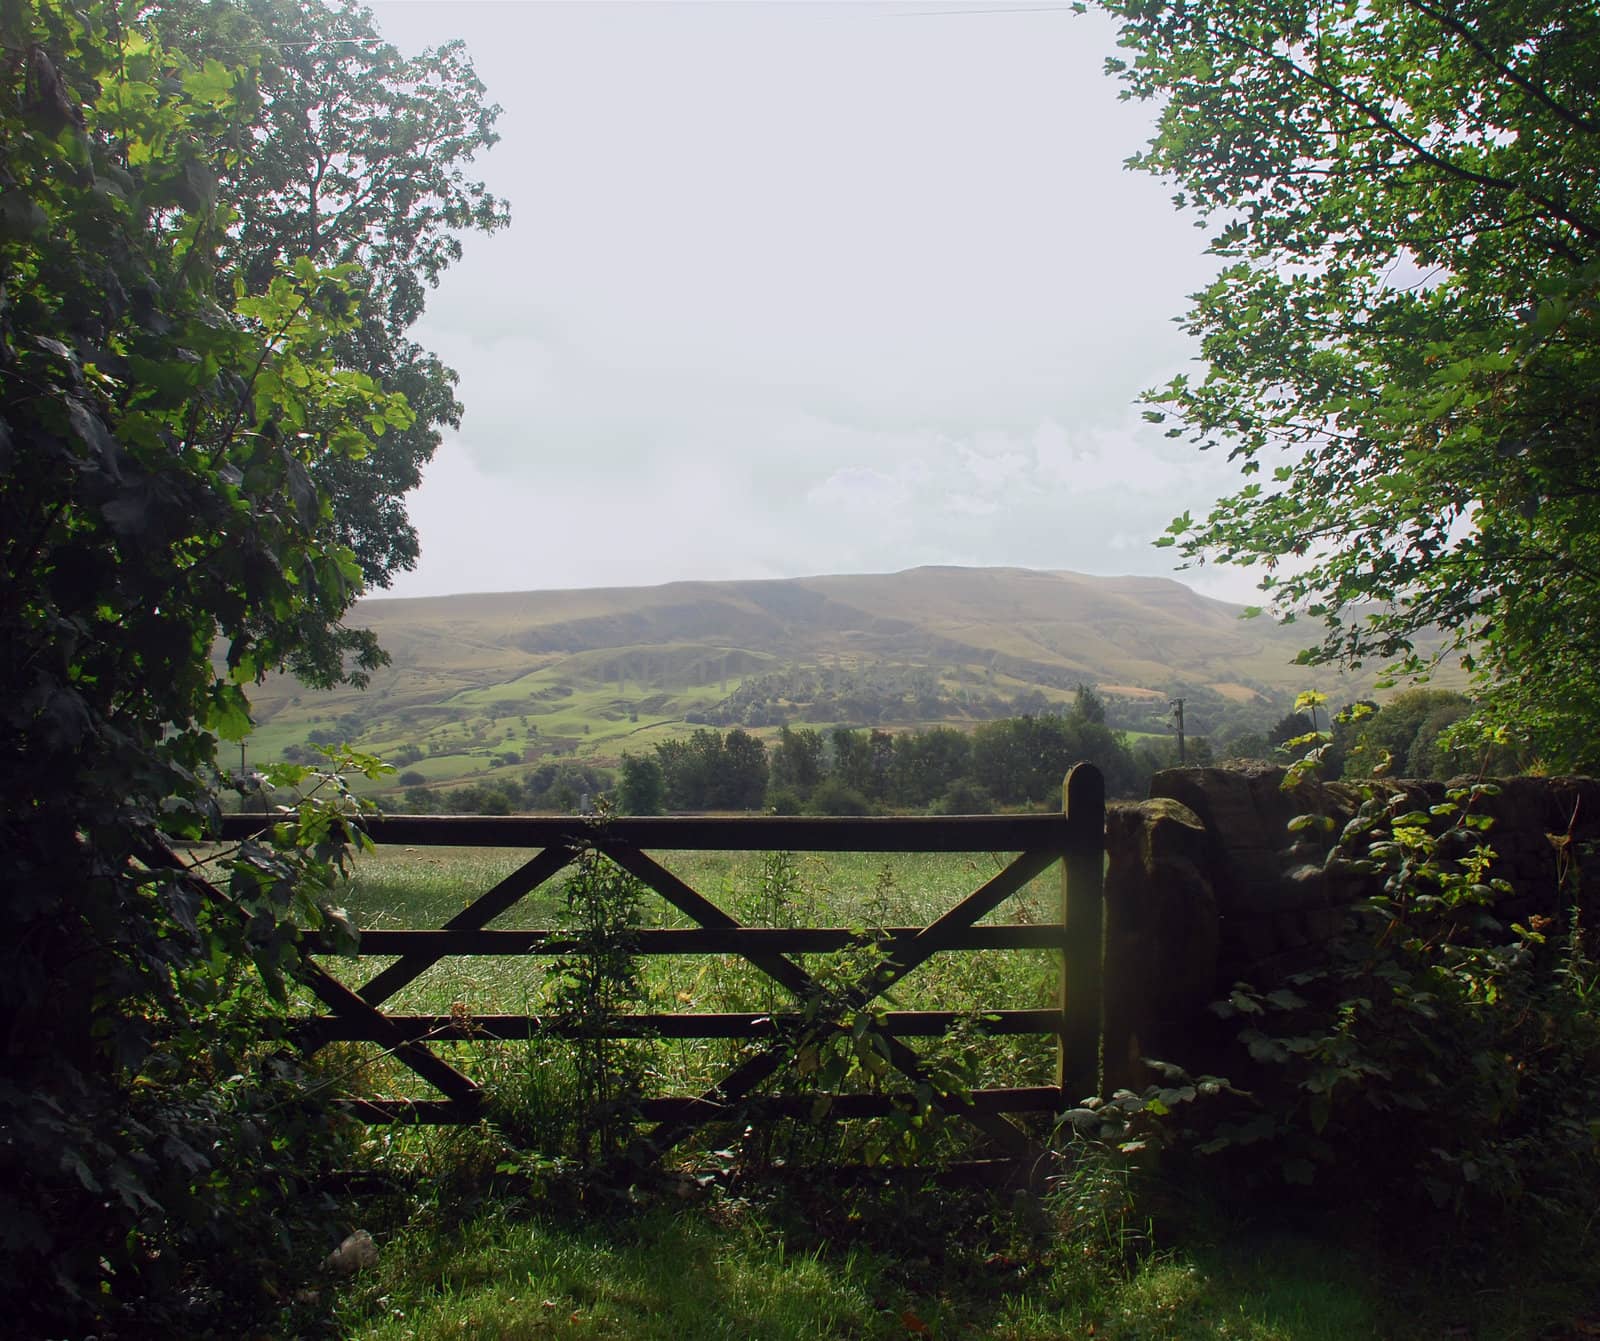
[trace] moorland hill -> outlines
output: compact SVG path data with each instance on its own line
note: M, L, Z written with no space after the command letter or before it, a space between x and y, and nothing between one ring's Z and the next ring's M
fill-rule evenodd
M994 568L922 567L898 573L752 581L686 581L650 586L363 600L349 622L373 629L393 660L365 689L313 693L287 678L273 678L255 691L257 759L280 757L316 741L344 740L397 758L434 782L565 755L607 762L703 724L772 731L783 722L907 727L966 723L1066 702L1081 683L1098 689L1118 725L1153 730L1174 693L1193 699L1191 730L1206 730L1206 714L1270 716L1306 687L1350 698L1359 686L1292 664L1307 630L1243 616L1243 607L1200 595L1176 580Z

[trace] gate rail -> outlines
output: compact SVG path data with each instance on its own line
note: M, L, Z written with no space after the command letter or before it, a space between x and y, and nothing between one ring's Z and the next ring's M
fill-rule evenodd
M1060 815L844 818L782 817L617 817L598 823L574 817L376 816L362 822L375 844L539 849L534 856L436 929L362 931L357 954L400 957L353 990L313 963L306 982L329 1012L304 1018L299 1036L308 1052L335 1041L377 1042L446 1098L352 1100L351 1111L371 1122L471 1123L481 1116L485 1096L480 1086L435 1052L429 1044L564 1035L562 1022L533 1015L446 1016L384 1013L383 1003L446 956L557 955L575 948L570 932L486 929L489 924L593 847L611 859L698 924L690 929L639 929L633 951L645 955L738 954L794 994L795 1009L768 1012L638 1013L613 1019L604 1036L614 1038L741 1038L764 1045L700 1095L652 1098L638 1105L641 1119L658 1124L645 1143L658 1156L703 1124L721 1118L805 1115L815 1095L755 1095L755 1089L784 1066L797 1031L822 988L793 956L875 944L883 951L879 968L845 994L849 1006L863 1008L938 952L986 949L1053 949L1061 954L1060 1004L1047 1008L985 1011L980 1026L986 1033L1056 1035L1058 1057L1055 1085L979 1089L962 1096L936 1094L933 1106L971 1122L1013 1158L1038 1155L1031 1138L1006 1114L1062 1110L1102 1088L1104 786L1097 768L1080 763L1067 776ZM767 928L745 926L647 855L652 850L904 853L1017 852L1010 864L928 925L861 932L839 927ZM913 1084L923 1079L921 1059L903 1039L942 1035L971 1011L885 1011L878 1017L890 1064ZM1061 868L1061 920L1048 924L974 925L1011 895L1057 863ZM881 1116L907 1095L839 1094L826 1107L837 1117ZM224 819L223 838L243 839L260 830L263 817L240 815Z

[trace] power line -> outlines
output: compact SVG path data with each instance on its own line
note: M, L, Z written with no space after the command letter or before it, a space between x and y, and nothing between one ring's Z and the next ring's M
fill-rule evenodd
M283 49L319 46L388 44L389 40L380 36L359 38L321 38L304 41L282 42L275 44Z
M1071 14L1078 12L1071 4L1058 5L1016 6L993 6L971 9L950 9L915 11L901 10L885 16L894 18L954 15L998 14L1007 13L1033 13L1046 12Z

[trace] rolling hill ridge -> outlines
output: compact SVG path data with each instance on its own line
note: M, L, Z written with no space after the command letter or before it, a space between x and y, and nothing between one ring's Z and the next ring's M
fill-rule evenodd
M373 600L358 603L347 622L373 629L393 660L366 689L317 692L275 676L252 693L258 726L250 745L256 758L291 757L312 742L341 740L403 760L430 781L442 781L563 755L608 762L705 723L769 731L786 721L899 728L971 721L1064 703L1081 683L1097 687L1121 724L1147 730L1174 693L1272 716L1299 690L1318 687L1340 702L1364 687L1334 673L1292 665L1306 632L1240 616L1244 608L1200 595L1175 580L1000 568L925 567L889 574Z

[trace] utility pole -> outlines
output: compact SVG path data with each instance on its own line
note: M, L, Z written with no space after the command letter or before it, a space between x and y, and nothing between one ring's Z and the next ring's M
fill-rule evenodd
M247 782L248 776L246 757L246 742L241 740L239 745L240 753L240 762L238 784L240 795L240 810L243 814L248 808ZM261 796L263 810L265 814L265 799L263 791Z
M1186 749L1184 715L1184 707L1185 701L1181 696L1172 700L1170 705L1177 735L1178 753L1178 762L1181 767L1186 763Z

